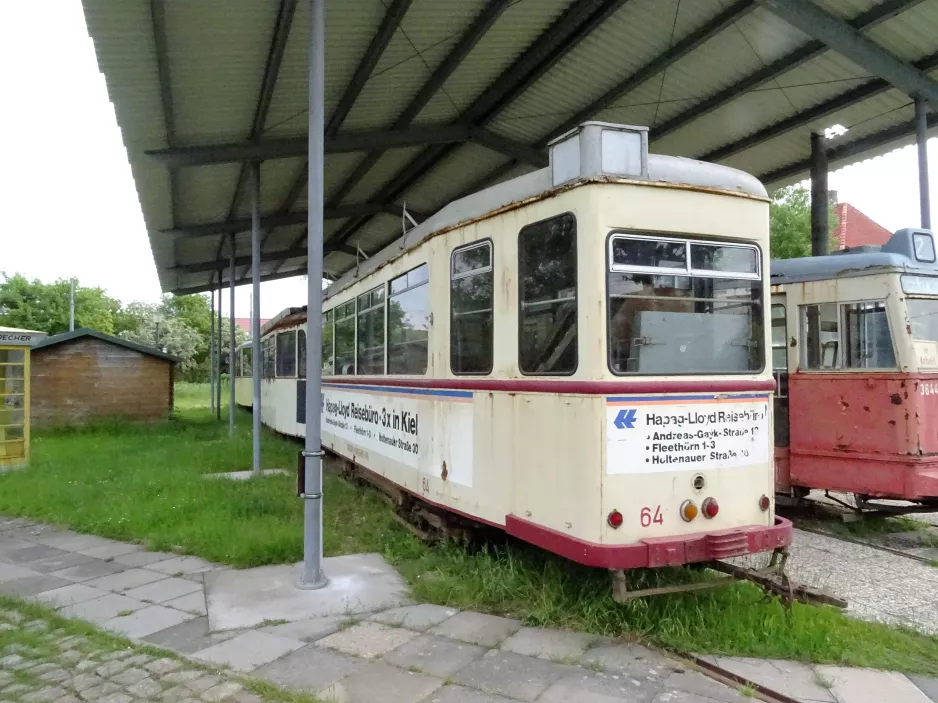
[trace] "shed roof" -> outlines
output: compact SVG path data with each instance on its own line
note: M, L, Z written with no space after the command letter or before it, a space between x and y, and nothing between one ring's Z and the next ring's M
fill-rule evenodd
M336 277L355 266L360 251L370 256L401 235L403 206L420 221L462 195L544 166L547 141L587 119L647 125L653 152L716 161L754 174L771 187L801 179L808 171L809 133L839 122L850 131L831 143L831 166L840 166L887 150L914 138L912 93L938 94L938 4L921 0L533 0L326 0L326 271ZM171 2L164 0L83 0L86 19L124 137L163 290L182 293L206 290L228 264L228 236L233 235L237 283L250 280L249 161L261 159L262 278L267 280L305 273L308 1Z
M165 353L155 348L145 346L111 335L87 328L79 328L72 331L47 337L35 346L34 351L71 341L84 338L92 338L129 349L174 363L178 363L180 359L176 356Z

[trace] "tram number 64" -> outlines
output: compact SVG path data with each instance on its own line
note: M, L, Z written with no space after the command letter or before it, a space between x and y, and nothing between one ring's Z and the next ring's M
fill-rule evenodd
M640 513L641 527L649 527L652 523L657 524L663 524L663 517L661 513L661 506L659 505L654 508L654 513L652 513L652 508L647 506L642 508Z

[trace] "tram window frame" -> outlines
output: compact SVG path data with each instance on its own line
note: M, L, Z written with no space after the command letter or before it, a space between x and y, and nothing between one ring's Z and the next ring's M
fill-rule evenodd
M606 331L605 338L607 365L612 374L622 377L632 377L656 375L677 376L700 375L752 375L764 372L771 359L765 344L764 311L771 304L768 287L763 278L763 255L761 246L757 242L732 239L713 240L701 238L697 235L680 233L614 229L608 233L605 246L606 268ZM662 279L673 279L673 288L677 290L692 287L697 279L744 281L750 283L750 295L759 294L757 300L727 298L726 302L752 306L749 344L755 343L758 356L756 367L737 370L656 370L618 370L614 363L612 286L614 274L656 277ZM618 239L684 244L681 266L629 264L614 264L614 245ZM694 267L693 247L720 247L732 249L747 249L753 252L752 265L753 271L731 271ZM678 279L686 279L687 286L678 287ZM647 296L654 299L670 299L672 296ZM674 300L692 300L695 298L674 296ZM720 302L720 298L706 298L715 302ZM646 296L624 296L640 299Z
M275 378L275 368L276 364L275 359L275 339L276 335L270 335L262 339L262 378L267 379Z
M321 320L321 343L322 347L321 360L321 374L324 376L331 376L335 375L335 328L334 324L335 316L335 308L323 312Z
M253 376L253 366L252 361L253 347L243 347L239 354L241 377L250 378Z
M770 334L772 350L772 368L773 372L782 372L787 373L789 370L788 353L789 345L787 318L787 305L783 303L771 303L770 308ZM775 351L781 351L784 359L784 366L776 365L775 356ZM776 342L774 332L776 328L781 328L783 334L781 342ZM778 318L774 314L779 308L782 313ZM781 320L782 324L778 325L774 324L776 320Z
M302 379L307 377L307 334L305 329L297 328L296 355L296 377Z
M495 315L494 256L494 241L490 238L483 238L462 246L454 248L450 257L450 284L449 288L450 298L449 304L450 316L449 347L450 369L453 375L464 376L481 376L490 375L494 368ZM454 305L455 301L454 290L456 282L469 278L488 274L491 291L491 306L488 310L489 330L490 339L486 351L488 355L488 364L485 368L466 371L456 367L456 346L454 338L456 327L457 312ZM489 265L467 271L455 272L455 264L457 255L470 250L483 247L487 247L489 251ZM466 314L485 311L470 311Z
M832 372L860 372L873 370L884 371L894 371L899 369L896 343L885 300L840 301L805 304L799 306L799 327L800 336L803 341L801 355L801 369L807 372L817 373ZM874 366L862 365L863 357L855 357L851 337L852 329L850 322L851 309L858 306L874 306L878 308L870 312L882 314L881 320L885 322L892 356L892 364L888 366ZM822 306L834 306L836 329L822 329L821 324L825 323L829 326L831 322L830 317L820 320L818 324L818 333L836 334L836 338L822 343L816 350L812 339L810 312L816 308L819 312ZM832 350L833 357L831 363L825 363L828 350Z
M387 288L385 282L361 294L356 297L356 344L355 348L356 364L356 375L362 375L373 376L386 374L386 342ZM365 342L376 342L380 336L380 370L363 370L362 346L363 339L367 335ZM366 325L371 325L371 329L366 329L364 336L362 326L364 321ZM369 349L377 351L379 346L373 343ZM380 300L375 303L375 297L380 294ZM374 329L380 325L380 333ZM363 308L363 302L368 306Z
M431 311L430 307L429 286L430 275L428 263L424 262L402 274L388 281L386 337L386 371L388 375L426 375L428 371L429 351L429 338ZM392 329L391 309L396 299L421 291L423 294L421 300L425 314L425 335L423 339L394 341L392 338L396 329ZM404 367L411 363L410 356L413 349L422 347L422 371L398 370L396 365L392 369L392 364L396 359L393 347L403 347ZM395 284L402 281L404 285L395 289ZM401 330L413 329L400 326ZM418 362L420 356L418 351Z
M575 374L578 368L578 268L577 245L577 219L573 212L566 212L523 226L519 232L518 239L518 366L521 375L538 376L567 376ZM573 367L554 371L539 371L525 368L525 362L531 361L523 358L525 334L525 278L523 274L524 264L523 257L525 252L522 242L524 235L565 219L572 220L571 232L572 240L570 251L572 255L573 293L572 300L573 304L572 315L573 338L570 342L573 346ZM569 299L552 298L548 300L528 302L527 306L570 302ZM538 350L537 360L545 351Z
M295 378L297 369L297 337L296 330L290 330L281 332L276 335L275 350L276 354L275 373L275 378Z
M346 376L356 376L357 340L357 314L356 305L357 297L333 307L334 335L333 349L334 353L335 375ZM340 326L350 325L351 331L349 353L340 359ZM347 357L346 367L351 366L346 372L339 369L339 362Z

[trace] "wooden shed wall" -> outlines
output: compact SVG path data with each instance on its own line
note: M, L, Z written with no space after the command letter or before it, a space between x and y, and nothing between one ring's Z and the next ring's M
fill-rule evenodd
M85 337L34 350L31 365L31 421L33 427L83 424L96 419L120 417L140 421L150 421L168 418L173 402L173 364L169 361L90 337Z

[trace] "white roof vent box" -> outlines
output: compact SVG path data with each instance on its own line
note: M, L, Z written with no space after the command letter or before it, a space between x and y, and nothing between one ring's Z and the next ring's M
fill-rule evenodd
M551 178L553 187L578 179L608 176L648 179L648 127L589 121L549 142Z

